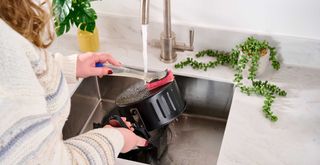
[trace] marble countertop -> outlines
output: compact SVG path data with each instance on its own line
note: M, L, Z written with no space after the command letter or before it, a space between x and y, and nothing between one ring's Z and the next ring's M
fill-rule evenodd
M277 122L273 123L264 117L262 112L263 98L256 96L247 96L243 94L237 89L235 90L228 120L219 156L218 163L222 165L237 164L263 164L267 165L272 164L305 164L312 165L320 164L320 69L286 65L282 65L282 68L278 72L270 71L260 78L263 80L269 80L287 91L287 97L277 97L274 103L272 109L279 119ZM159 59L160 49L148 46L148 65L151 70L163 70L167 68L172 69L175 74L232 83L234 71L231 68L223 66L208 70L207 72L194 70L189 67L182 69L175 69L173 64L168 64L162 63ZM124 64L137 68L143 69L142 52L141 43L124 40L115 40L101 40L101 47L100 51L111 53L113 56ZM75 41L76 39L74 35L67 34L62 37L57 39L50 49L65 54L79 53L78 48ZM178 62L195 53L189 52L178 53ZM78 84L70 84L71 90L74 91ZM207 60L206 58L201 60Z
M279 118L278 122L273 123L268 120L262 115L261 108L263 104L263 98L255 96L248 96L242 93L237 88L235 91L231 108L218 161L218 164L279 164L298 165L302 164L315 165L320 163L320 94L320 76L319 69L306 68L289 66L283 66L280 70L267 76L270 81L275 83L287 91L287 97L277 97L271 108Z

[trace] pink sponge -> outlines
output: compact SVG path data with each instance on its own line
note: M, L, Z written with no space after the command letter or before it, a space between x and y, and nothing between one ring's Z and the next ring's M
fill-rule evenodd
M149 91L157 88L167 84L173 81L174 81L174 76L172 71L171 70L167 70L167 75L159 80L147 83L146 86L146 87Z

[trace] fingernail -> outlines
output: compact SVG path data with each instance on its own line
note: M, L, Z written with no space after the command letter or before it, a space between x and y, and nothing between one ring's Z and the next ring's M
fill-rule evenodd
M112 70L108 70L108 74L112 74L113 73Z

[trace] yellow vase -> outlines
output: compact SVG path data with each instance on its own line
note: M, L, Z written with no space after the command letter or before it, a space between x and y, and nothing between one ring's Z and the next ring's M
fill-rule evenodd
M93 33L85 31L78 29L77 38L78 38L78 42L80 50L80 51L85 52L94 52L98 50L99 50L99 37L98 30L96 27L93 32Z

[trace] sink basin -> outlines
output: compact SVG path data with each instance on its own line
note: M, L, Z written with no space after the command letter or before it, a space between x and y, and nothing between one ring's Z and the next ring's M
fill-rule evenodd
M138 159L130 157L119 156L119 157L149 164L212 164L216 162L218 157L229 112L232 100L234 84L202 79L175 75L180 90L187 103L187 108L185 112L167 126L163 128L166 136L161 143L162 148L161 155L157 155L157 160L144 159ZM102 78L92 77L84 79L71 98L71 108L70 115L63 129L63 138L67 139L90 130L94 128L94 123L100 123L105 115L116 112L115 98L131 85L141 80L131 78L121 77L105 76Z

